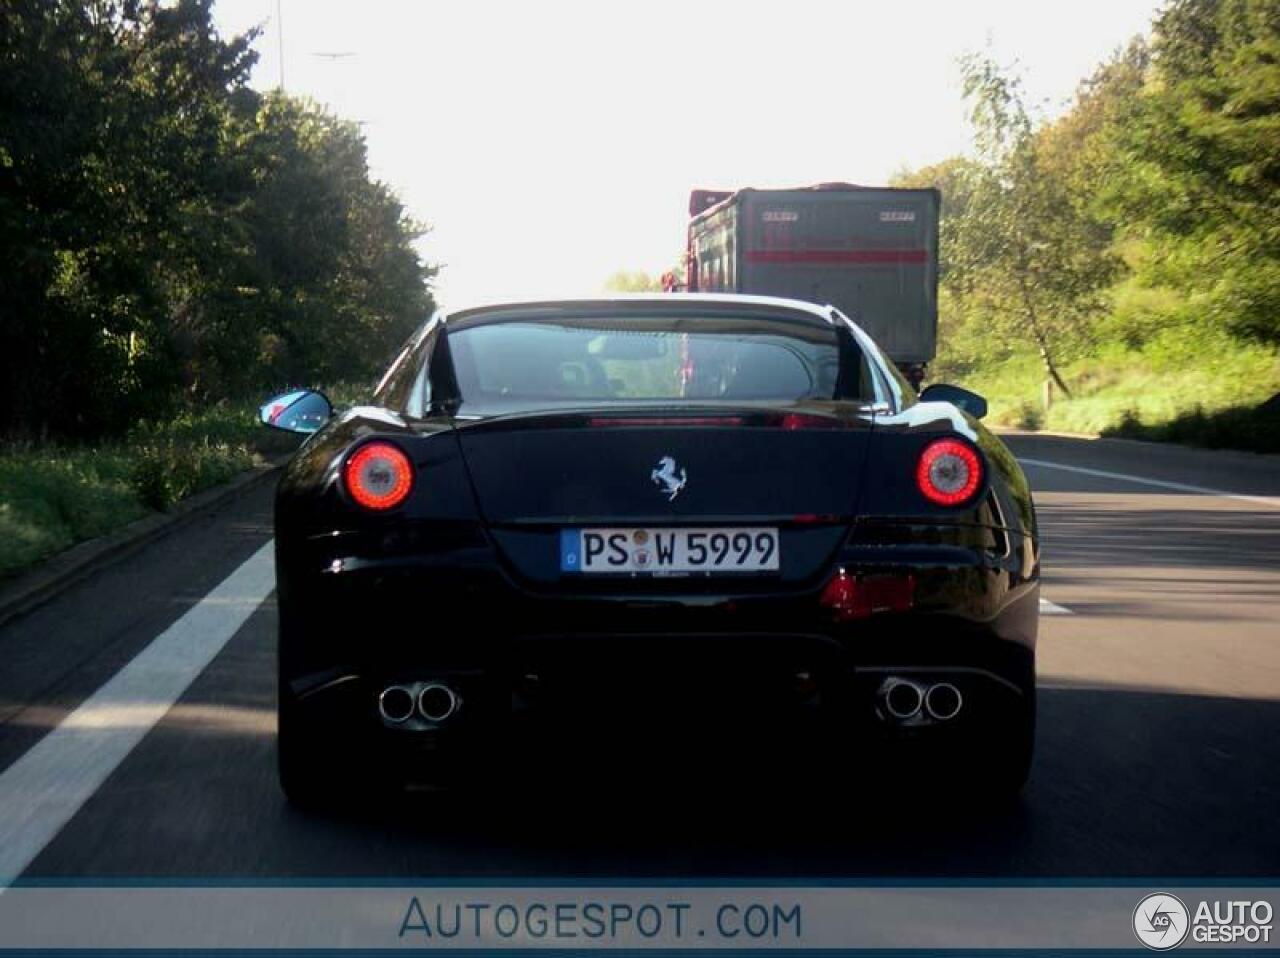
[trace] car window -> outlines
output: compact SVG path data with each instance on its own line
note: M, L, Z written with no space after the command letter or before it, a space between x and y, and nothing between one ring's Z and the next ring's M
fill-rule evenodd
M897 409L910 404L915 394L911 386L879 348L869 335L838 310L833 310L836 317L850 329L859 345L859 352L862 365L865 387L872 398L879 402L889 402Z
M472 406L593 402L650 402L833 399L840 370L840 348L834 328L776 320L711 317L637 317L554 320L504 321L451 330L449 342L462 402Z

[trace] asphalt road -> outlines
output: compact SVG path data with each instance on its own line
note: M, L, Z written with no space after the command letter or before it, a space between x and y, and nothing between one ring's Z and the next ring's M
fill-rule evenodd
M268 567L259 549L269 541L270 490L265 487L127 559L0 631L0 878L452 877L821 876L1276 876L1280 868L1280 460L1128 443L1027 436L1010 438L1037 491L1045 549L1044 597L1068 612L1045 616L1041 631L1039 741L1031 783L1014 806L973 809L951 801L957 783L941 780L913 803L880 802L877 772L843 756L859 779L852 790L814 786L803 764L788 755L760 755L723 786L719 775L668 774L660 758L580 751L569 741L541 770L523 771L467 797L407 794L383 807L341 815L303 814L284 804L274 770L273 599L251 573ZM214 657L174 689L172 709L160 694L184 648L202 642ZM619 775L561 775L574 767ZM229 590L210 592L240 568Z

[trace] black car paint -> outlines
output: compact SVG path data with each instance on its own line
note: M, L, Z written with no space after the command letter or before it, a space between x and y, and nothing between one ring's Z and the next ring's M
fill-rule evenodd
M816 671L818 693L800 702L867 736L915 735L874 721L874 687L888 670L954 678L974 700L972 724L1033 708L1039 553L1032 496L1017 462L989 430L949 404L918 402L902 391L894 408L834 401L798 403L788 411L830 419L836 427L792 431L768 425L591 428L580 424L591 409L460 419L437 403L418 417L373 406L347 410L305 443L286 470L276 496L276 542L282 703L358 751L371 744L418 754L500 728L534 705L519 683L531 672L560 677L576 703L589 686L656 674L693 676L691 694L711 700L721 678L755 690L762 675L769 692L788 698L777 677ZM554 544L559 527L594 523L622 525L736 524L780 526L785 567L778 577L569 578L559 575ZM417 468L415 487L405 505L383 514L368 513L349 501L340 481L341 464L360 443L376 438L400 445ZM376 696L388 683L445 676L463 692L466 708L450 727L424 733L385 728L376 715ZM970 504L953 509L932 504L917 490L913 473L922 448L935 438L959 436L981 450L985 481ZM916 582L914 609L838 623L818 599L838 568L856 575L912 573ZM648 468L672 450L691 475L688 494L670 502L648 483Z

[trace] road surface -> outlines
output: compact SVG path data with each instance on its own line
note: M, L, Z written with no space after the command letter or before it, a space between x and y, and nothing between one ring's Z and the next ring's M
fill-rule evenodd
M1041 631L1039 741L1031 782L1014 807L959 809L949 800L956 783L940 779L917 804L878 803L874 774L860 788L868 799L806 787L804 770L785 756L762 756L731 790L679 778L660 787L587 786L556 774L564 766L626 770L641 781L662 781L662 768L634 768L627 754L576 754L572 742L544 774L519 776L465 800L408 794L376 812L306 815L284 804L274 771L273 603L269 570L270 490L265 487L124 560L0 631L0 882L26 878L558 877L1089 876L1275 876L1280 867L1280 460L1142 444L1017 435L1009 440L1036 488L1044 545L1046 615Z

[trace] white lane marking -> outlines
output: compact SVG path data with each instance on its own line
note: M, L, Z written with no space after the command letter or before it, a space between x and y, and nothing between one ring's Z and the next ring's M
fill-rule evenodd
M1065 607L1056 604L1048 600L1041 598L1039 601L1039 610L1041 615L1069 615L1073 614L1071 610Z
M0 775L0 892L17 878L165 714L274 588L273 545L270 541L153 641L56 727Z
M1068 465L1036 459L1018 457L1021 463L1032 466L1055 469L1087 475L1170 489L1189 493L1219 497L1268 506L1274 508L1280 508L1280 496L1274 497L1239 494L1213 488L1154 479L1109 471Z

